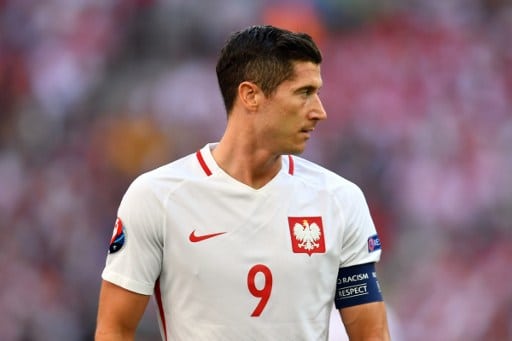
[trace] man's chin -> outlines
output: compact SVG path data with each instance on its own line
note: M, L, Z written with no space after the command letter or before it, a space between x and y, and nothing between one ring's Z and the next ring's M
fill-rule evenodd
M302 154L305 150L306 146L304 145L300 146L294 146L293 148L289 148L289 150L282 154L298 155Z

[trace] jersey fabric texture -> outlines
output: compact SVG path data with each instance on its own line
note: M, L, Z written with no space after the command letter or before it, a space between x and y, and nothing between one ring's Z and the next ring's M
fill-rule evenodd
M102 278L131 291L155 296L159 311L159 324L163 340L294 340L327 340L331 313L339 268L379 261L381 250L369 250L368 241L376 232L366 201L360 189L353 183L311 162L296 156L282 156L282 170L262 188L254 189L232 178L217 165L211 153L216 144L208 144L198 152L141 175L130 185L121 202L118 213L125 239L121 248L108 254Z

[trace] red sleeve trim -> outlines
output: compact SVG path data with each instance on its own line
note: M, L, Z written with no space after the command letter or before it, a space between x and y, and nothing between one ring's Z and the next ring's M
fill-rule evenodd
M158 279L155 284L155 297L158 308L159 315L164 335L164 339L167 340L167 335L166 322L163 304L160 286L160 279Z

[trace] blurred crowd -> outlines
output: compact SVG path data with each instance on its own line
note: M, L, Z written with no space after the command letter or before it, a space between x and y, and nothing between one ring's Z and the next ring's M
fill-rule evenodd
M310 33L319 43L324 54L322 99L328 113L328 122L318 127L305 155L357 183L365 192L385 249L379 271L387 301L403 340L512 340L512 222L512 32L512 6L509 0L383 1L356 0L266 1L232 0L199 1L195 0L1 0L0 13L0 340L90 340L93 334L100 277L119 202L129 183L141 172L183 156L220 137L226 119L214 72L217 53L228 34L247 25L266 23ZM143 322L139 332L139 340L157 338L156 322Z

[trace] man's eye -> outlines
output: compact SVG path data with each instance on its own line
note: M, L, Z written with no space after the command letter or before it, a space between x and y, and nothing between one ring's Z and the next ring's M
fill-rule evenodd
M311 96L315 95L319 96L321 92L316 89L305 89L302 93L303 95L308 97Z

